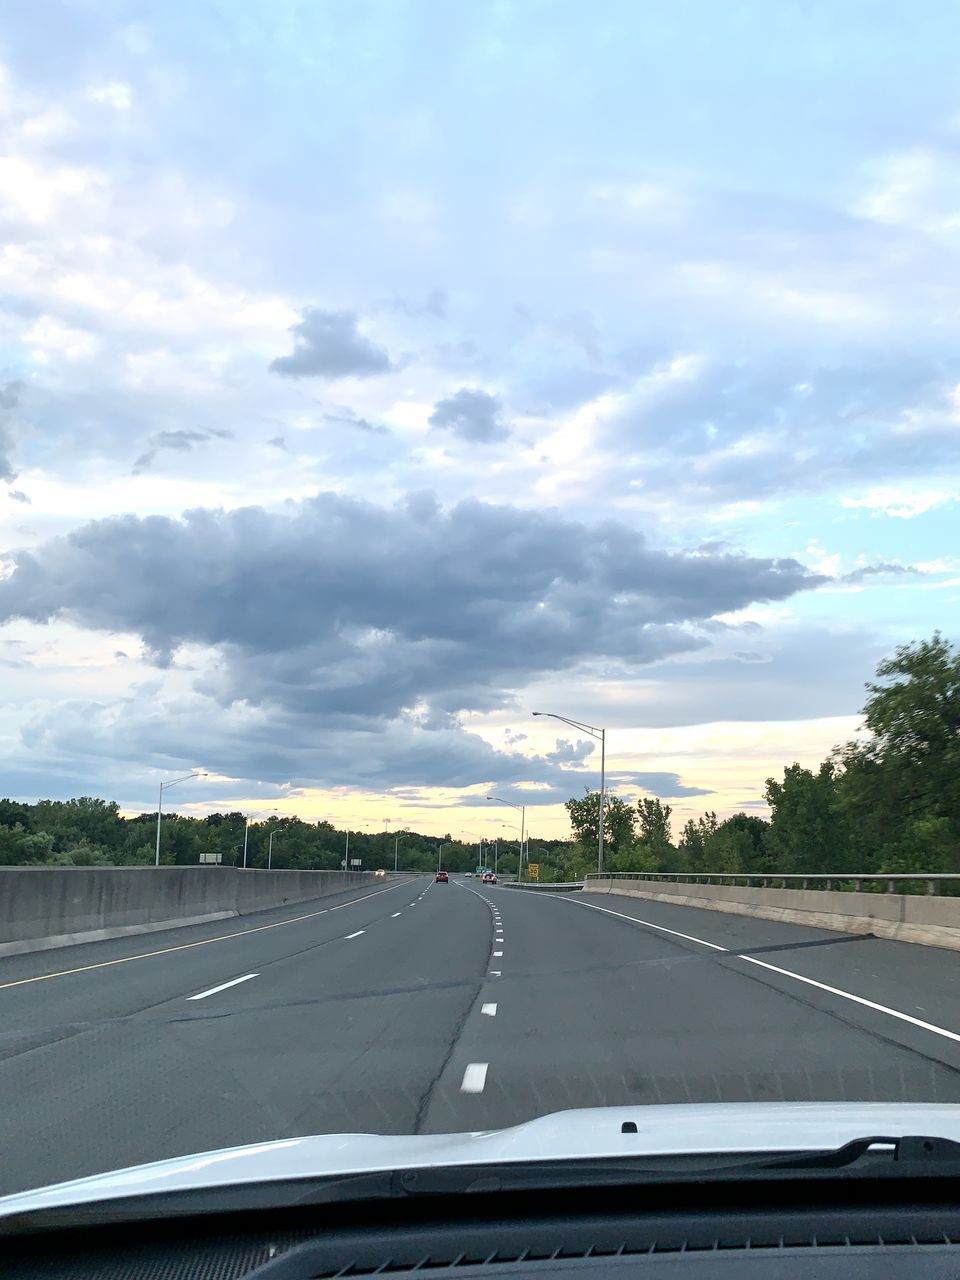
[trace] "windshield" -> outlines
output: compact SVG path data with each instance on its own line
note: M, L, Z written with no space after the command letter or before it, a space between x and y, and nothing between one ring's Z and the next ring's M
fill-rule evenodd
M960 199L957 15L949 6L820 2L719 5L710 0L192 2L38 0L10 8L0 34L0 479L2 483L0 833L0 1194L198 1151L340 1133L406 1136L485 1131L588 1107L708 1103L960 1103L960 555L960 368L956 298Z

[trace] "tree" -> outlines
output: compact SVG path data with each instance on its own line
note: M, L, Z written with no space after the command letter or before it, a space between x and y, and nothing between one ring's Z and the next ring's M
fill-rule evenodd
M783 783L768 777L764 795L773 812L769 829L768 846L776 860L776 869L788 873L821 873L851 869L851 844L848 825L839 802L837 769L832 760L822 763L816 774L795 763L785 769Z
M645 855L653 864L650 869L659 870L678 870L679 862L676 850L672 844L671 837L670 817L672 812L671 806L663 804L659 798L644 798L638 800L637 809L639 829L638 843Z
M634 814L631 804L618 796L606 794L604 805L604 846L613 854L628 846L632 840L634 831ZM599 832L599 813L600 793L587 788L583 799L570 798L565 804L576 840L585 848L597 848Z

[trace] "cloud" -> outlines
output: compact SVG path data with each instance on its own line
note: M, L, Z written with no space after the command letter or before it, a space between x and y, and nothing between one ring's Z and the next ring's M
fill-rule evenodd
M687 504L758 501L786 494L815 492L908 474L923 474L960 465L959 397L960 363L906 358L872 362L864 358L826 366L799 359L721 361L692 353L656 361L625 391L599 396L589 413L593 445L607 485L629 491L638 501L649 495ZM894 514L912 513L909 503L897 503L894 490L876 491L869 501L889 496ZM844 505L866 505L867 500L843 499ZM934 502L940 489L923 493Z
M862 508L870 511L873 516L884 515L905 520L912 519L935 508L960 499L960 489L924 489L920 490L890 486L882 486L871 489L861 498L844 497L840 499L842 507L853 509Z
M375 424L362 417L358 416L352 409L341 407L332 412L325 412L324 417L325 421L335 424L346 425L368 433L382 435L390 434L389 429L381 424Z
M555 749L545 754L544 758L554 763L567 767L579 768L582 764L595 750L595 744L586 738L575 743L564 739L557 739Z
M108 81L91 89L88 94L90 100L98 104L107 106L118 111L125 111L130 109L132 105L132 93L131 88L128 84L118 81Z
M20 490L14 489L8 490L8 496L12 499L22 504L28 505L32 505L31 500L28 495Z
M138 474L152 467L158 453L162 451L190 452L196 444L204 442L212 438L229 439L233 433L225 430L193 431L178 429L161 431L150 438L148 449L137 458L133 465L133 474Z
M839 578L840 583L857 584L861 583L870 577L895 575L916 574L923 572L918 566L907 565L897 562L880 562L872 564L864 565L843 575Z
M433 288L422 303L416 303L400 297L394 299L393 309L399 313L412 318L423 316L430 316L440 319L446 318L449 301L447 294L439 288Z
M182 519L125 516L86 524L67 536L15 554L15 571L0 583L0 619L24 618L43 623L61 618L95 631L136 635L162 665L187 643L211 655L194 681L195 696L221 708L301 723L305 734L321 715L335 755L338 739L409 733L437 763L436 782L457 772L453 757L433 750L439 735L460 733L455 716L462 711L488 711L511 705L514 690L542 673L571 671L584 662L608 658L626 671L705 645L697 623L758 600L779 600L822 582L796 562L727 555L691 555L654 549L639 532L619 523L584 525L557 515L466 501L445 510L422 494L391 508L325 493L278 514L256 509L187 512ZM543 760L547 778L556 778L568 762ZM163 593L138 589L146 582L164 582ZM256 776L257 761L247 760L242 776Z
M497 397L481 390L462 388L453 395L436 403L429 420L431 426L450 431L459 438L472 443L488 443L505 439L510 435L510 428L502 422L500 402Z
M23 385L18 381L12 381L0 385L0 481L10 482L15 479L16 473L10 457L15 445L10 419L11 412L19 405Z
M357 314L349 311L326 311L311 308L304 311L302 320L290 328L295 336L294 354L276 359L269 366L272 372L291 378L312 377L338 378L351 376L366 377L387 372L394 367L385 351L373 343L359 331Z

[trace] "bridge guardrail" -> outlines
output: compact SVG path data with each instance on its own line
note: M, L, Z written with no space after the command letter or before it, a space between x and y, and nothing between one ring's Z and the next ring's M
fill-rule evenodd
M557 892L570 892L582 890L584 886L584 881L547 883L531 882L503 881L500 883L505 887L546 892L552 891Z
M877 885L883 893L912 892L907 886L911 884L924 885L923 892L928 895L939 895L942 882L955 883L960 889L960 873L828 873L823 874L777 873L662 873L627 871L618 872L586 873L586 881L627 879L637 881L661 883L733 885L786 889L825 889L829 891L864 892L866 886Z

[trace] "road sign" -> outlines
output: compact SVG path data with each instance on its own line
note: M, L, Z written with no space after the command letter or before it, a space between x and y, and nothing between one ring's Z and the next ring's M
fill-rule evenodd
M361 859L351 859L350 862L351 866L355 867L359 867L363 864Z
M539 864L533 863L529 863L527 868L529 877L535 880L539 880Z
M199 857L200 864L205 864L210 863L217 864L221 864L222 860L222 853L218 851L201 851Z
M475 869L475 875L482 875L485 869L483 865L478 865Z

